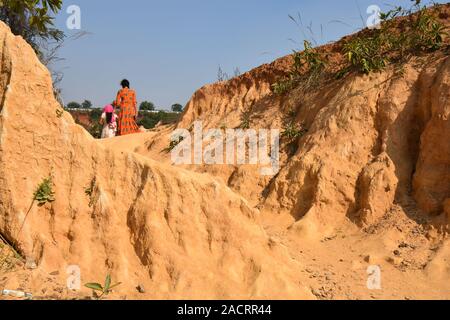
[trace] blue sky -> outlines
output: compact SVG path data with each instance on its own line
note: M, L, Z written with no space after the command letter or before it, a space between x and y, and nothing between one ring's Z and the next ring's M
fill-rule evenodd
M408 5L410 0L338 0L153 0L70 0L64 2L64 10L57 16L56 25L69 35L74 32L66 29L66 8L70 5L78 5L81 10L81 30L90 34L74 41L68 41L58 55L65 60L53 67L64 72L65 76L62 85L64 102L90 100L97 106L102 106L114 99L120 80L126 76L137 91L139 101L148 100L154 102L159 108L168 108L175 103L185 104L196 90L205 84L215 82L219 65L231 75L236 66L243 72L287 54L301 46L303 35L299 29L287 16L300 13L304 26L312 24L315 39L319 44L329 42L360 29L363 25L360 15L366 20L370 15L365 12L370 5L377 5L383 9L389 8L388 5ZM335 23L335 19L345 23Z

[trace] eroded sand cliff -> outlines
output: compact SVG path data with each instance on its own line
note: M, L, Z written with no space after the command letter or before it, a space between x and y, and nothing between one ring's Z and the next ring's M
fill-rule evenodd
M96 142L63 111L53 97L50 76L23 39L13 36L5 25L0 24L1 55L0 90L1 105L0 130L0 232L23 256L37 265L36 270L18 269L0 276L0 286L32 290L36 296L67 298L89 295L89 289L71 293L65 286L67 265L79 265L83 282L101 281L107 273L123 283L112 295L116 298L287 298L293 299L324 298L448 298L449 285L441 281L450 275L450 247L446 236L450 219L450 62L447 47L437 52L412 58L399 70L394 66L370 75L351 74L340 80L323 82L317 89L300 87L285 95L275 95L270 88L273 83L288 72L293 58L286 57L228 81L205 86L193 95L180 122L148 133ZM241 125L244 116L253 129L283 128L288 118L308 129L293 150L282 140L281 172L273 177L262 177L255 166L172 166L169 154L161 151L169 145L171 133L177 128L190 128L194 121L202 120L205 128L235 128ZM37 186L49 175L53 180L57 200L40 208L32 200ZM383 288L374 292L366 289L368 265L380 265L383 271ZM337 56L339 43L323 48ZM143 295L136 291L138 284L148 289Z

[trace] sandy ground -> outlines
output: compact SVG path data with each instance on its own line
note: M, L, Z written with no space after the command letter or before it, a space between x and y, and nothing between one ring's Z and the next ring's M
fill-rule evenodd
M445 280L449 270L448 247L444 239L435 229L425 226L423 218L411 216L412 209L406 206L396 206L377 224L362 230L350 221L346 222L330 236L319 238L312 234L298 232L292 227L295 223L295 219L287 214L265 213L260 219L271 242L282 248L294 260L304 267L298 269L300 284L309 288L317 299L360 300L398 299L403 300L426 299L450 299L450 283ZM69 299L91 299L88 295L68 292L61 282L60 273L44 274L39 270L31 271L24 261L20 261L6 245L2 243L0 258L2 274L0 278L0 285L13 275L17 284L15 288L23 288L30 287L30 283L37 282L42 291L34 295L34 299L60 299L61 295ZM99 141L98 143L119 153L140 150L150 138L154 137L155 131L141 134ZM125 295L111 294L110 299L140 299L140 294ZM161 154L161 159L167 159L167 155ZM375 287L368 288L370 283L375 283ZM404 207L409 213L409 217L405 212ZM378 277L374 270L380 272Z
M377 224L362 230L349 220L331 235L324 238L317 238L313 235L298 234L292 227L295 222L294 218L286 214L263 214L261 221L271 241L281 245L286 249L292 259L300 262L306 267L300 271L303 285L311 288L314 295L319 299L357 300L362 299L396 299L405 300L428 299L450 299L450 283L444 280L450 266L449 261L443 257L448 249L446 241L435 229L424 224L423 216L410 216L414 210L413 205L406 204L403 206L397 205ZM122 151L143 151L142 147L150 138L154 137L155 132L100 141L100 144ZM373 277L373 267L380 267L380 286L369 290L368 285ZM169 162L168 155L154 155ZM405 207L409 213L409 217L405 212Z

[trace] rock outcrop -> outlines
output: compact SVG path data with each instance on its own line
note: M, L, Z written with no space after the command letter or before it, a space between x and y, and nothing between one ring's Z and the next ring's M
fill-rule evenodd
M332 225L344 218L350 218L365 224L374 224L388 212L394 203L402 204L413 198L426 215L443 214L445 200L449 198L449 165L450 161L449 144L448 114L450 110L448 83L450 72L450 61L447 55L430 56L419 67L416 60L404 65L405 73L399 77L393 69L369 76L353 76L340 83L332 83L319 92L310 94L293 93L290 98L292 105L302 104L297 121L308 123L309 132L300 142L298 152L288 163L271 186L270 193L265 203L270 206L270 210L287 210L298 220L309 215L321 225ZM314 118L310 122L307 117L314 113Z
M230 166L213 167L209 166L191 166L190 170L208 172L215 177L219 177L233 189L267 213L288 214L296 221L306 220L324 232L337 226L347 218L359 225L376 224L395 205L416 202L424 218L444 214L444 203L450 197L449 168L450 158L449 149L448 115L450 106L448 92L449 56L443 51L412 59L402 67L402 73L395 66L371 75L351 75L340 81L328 81L317 90L306 90L300 87L283 96L277 96L269 90L273 77L260 77L273 67L273 74L281 74L280 67L288 65L289 58L283 58L277 63L266 65L232 80L203 88L193 95L178 128L190 128L195 120L208 119L205 128L219 128L224 119L233 118L231 129L238 127L246 111L251 110L250 124L252 129L267 128L283 129L288 118L295 114L295 123L302 124L308 131L299 141L296 153L291 157L286 147L281 156L282 170L274 179L261 178L253 168ZM149 139L145 148L137 150L144 155L161 158L160 151L168 145L173 127L157 133ZM245 89L233 90L242 78L243 83L254 84ZM225 111L219 106L227 106L233 110ZM252 81L248 80L254 72L256 78Z
M283 248L272 243L258 222L258 212L250 207L245 200L208 176L180 170L131 153L106 148L89 136L87 132L75 123L70 115L62 110L53 97L51 78L47 69L39 62L32 49L24 40L11 34L7 26L0 22L1 65L0 76L1 111L0 123L0 231L28 260L37 265L37 273L47 274L57 270L61 276L60 283L66 284L66 267L73 264L80 267L82 282L102 282L107 273L111 273L114 280L123 282L118 292L132 298L139 294L135 288L139 285L152 289L143 298L311 298L310 291L298 283L297 274L298 264L285 253ZM51 177L56 201L39 206L33 199L37 187L46 177Z
M428 69L426 74L420 91L422 95L420 102L420 107L419 111L420 119L423 129L420 139L420 150L413 182L413 190L415 198L422 209L431 214L441 214L450 200L450 83L450 60L448 57L441 64L437 64Z
M309 131L300 139L294 155L289 155L290 150L285 145L281 156L282 170L273 180L259 177L254 169L241 166L224 166L220 168L208 166L192 166L190 170L210 173L219 178L267 214L287 214L300 225L312 225L326 233L347 219L364 226L376 224L394 205L409 206L414 203L414 211L426 218L443 215L450 195L449 92L450 62L448 52L448 37L442 50L410 59L402 65L393 65L380 72L369 75L351 74L341 80L328 79L312 87L301 86L281 96L274 94L270 88L275 81L288 74L293 57L284 57L271 64L264 65L229 81L206 86L193 95L177 128L190 128L194 121L204 121L205 128L237 128L245 117L252 129L269 128L283 129L290 120ZM154 157L168 142L173 128L156 133L139 152ZM341 42L318 48L338 64L342 59ZM439 7L441 21L448 26L448 5Z

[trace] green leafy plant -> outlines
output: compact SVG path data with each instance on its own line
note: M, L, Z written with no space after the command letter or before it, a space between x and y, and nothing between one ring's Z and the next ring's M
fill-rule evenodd
M383 49L384 42L377 32L374 36L364 37L355 37L344 45L344 54L352 66L356 67L361 72L367 74L374 71L380 71L386 66L387 62Z
M6 272L11 271L17 267L25 262L25 260L17 251L0 233L0 272Z
M295 124L295 121L297 117L297 113L296 109L292 108L288 111L287 116L284 121L284 125L283 130L280 136L285 139L286 143L287 151L288 155L290 156L294 155L298 148L298 140L308 131L304 129L303 125Z
M180 113L162 111L156 112L146 112L144 111L139 113L137 121L138 126L142 126L146 129L151 129L155 128L158 123L160 123L164 125L176 123L180 118Z
M279 81L272 85L272 91L276 94L280 95L288 92L302 82L305 86L309 86L313 84L316 84L320 76L327 66L327 61L325 56L318 50L312 46L311 42L304 40L304 51L295 51L293 56L294 60L289 76Z
M315 48L313 48L311 42L304 40L304 50L301 52L294 52L294 63L293 67L295 73L300 74L305 66L309 71L311 73L317 73L321 71L326 67L327 63L325 59L319 51Z
M60 42L64 37L64 33L60 30L56 29L54 24L55 16L63 7L63 0L0 0L0 19L10 26L12 32L16 35L20 35L39 53L41 53L40 44L41 40L48 41L53 41Z
M174 103L171 107L171 110L174 112L182 112L184 108L183 105L182 105L178 103L175 104Z
M112 289L120 285L121 284L120 282L113 285L111 285L112 281L111 276L108 274L106 277L105 282L103 286L101 284L97 283L88 283L84 286L90 289L91 289L97 294L97 298L100 299L104 296L108 296L111 293Z
M85 100L81 103L81 107L84 109L89 109L93 107L93 105L91 101L89 100Z
M341 69L335 74L335 79L339 80L340 79L344 78L351 70L351 68L349 67L345 67Z
M139 109L141 111L153 111L155 110L155 106L153 102L148 101L144 101L140 104Z
M53 185L52 178L50 177L45 179L44 179L42 183L38 186L37 190L35 191L33 200L38 202L38 206L43 206L48 203L54 202L55 200L55 194L53 190Z
M419 50L424 51L434 51L440 49L443 43L446 32L446 27L441 23L437 19L437 18L424 9L423 9L418 12L417 20L413 24L412 28L413 32L411 36L412 47Z
M169 153L183 141L184 141L184 137L180 136L176 139L172 139L170 142L169 146L162 151L168 153Z
M307 132L303 125L297 125L293 122L290 122L284 129L281 135L283 137L289 140L290 141L294 141L304 136Z
M381 26L377 29L371 30L367 30L352 38L343 45L343 54L346 56L348 64L336 74L336 78L341 78L352 69L366 74L383 70L389 64L393 62L404 61L413 54L438 50L442 47L447 29L438 19L433 13L433 9L421 4L421 0L414 0L415 4L409 9L405 9L401 7L397 7L385 13L381 13ZM400 17L404 20L395 20Z
M17 237L21 233L29 215L36 201L39 207L46 205L47 203L51 203L55 201L55 193L53 190L53 186L52 178L48 177L41 182L37 188L33 195L33 199L29 208L22 223L22 225L17 234Z
M250 129L251 117L251 113L248 111L243 113L241 119L241 123L239 127L239 129L247 130Z
M307 132L307 129L302 125L296 124L293 122L289 122L284 128L281 137L285 139L286 141L287 152L289 156L293 156L296 152L298 148L298 143L299 139L303 137Z
M293 88L294 84L294 82L292 78L287 78L289 79L284 79L272 84L272 90L275 94L280 95L282 95L288 92Z

